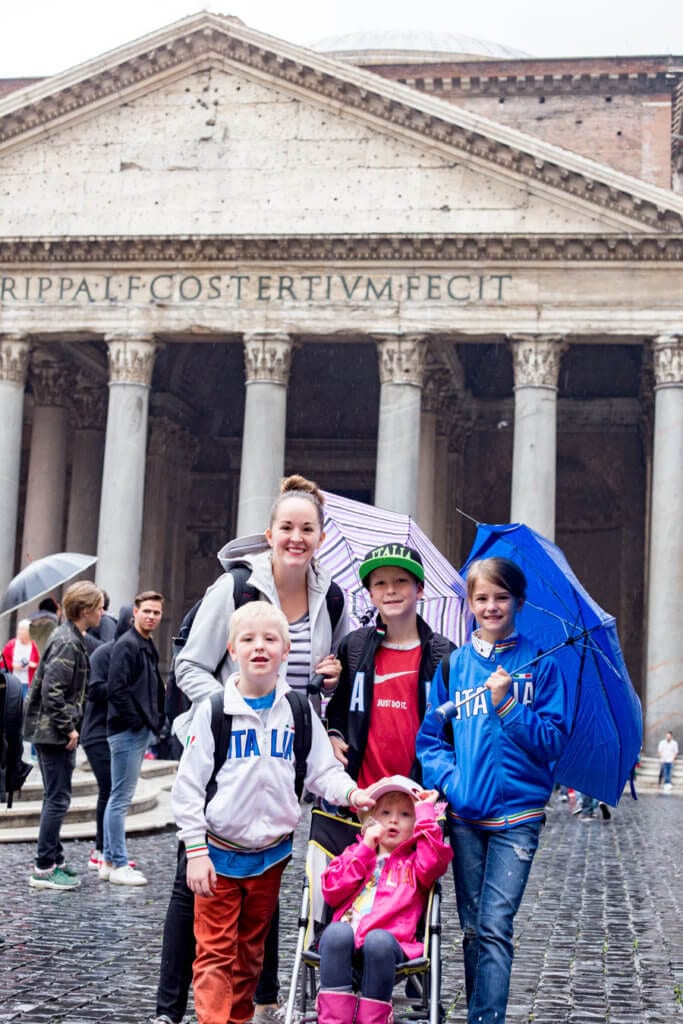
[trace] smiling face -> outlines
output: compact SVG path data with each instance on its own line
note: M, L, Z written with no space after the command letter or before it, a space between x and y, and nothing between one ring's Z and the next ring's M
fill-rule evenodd
M414 835L415 817L414 801L404 793L395 792L389 793L379 799L372 810L372 818L385 829L379 842L380 852L389 853L408 840Z
M279 669L289 650L289 645L284 639L280 623L274 616L246 616L240 623L229 645L231 658L239 664L240 687L245 694L254 693L267 693L275 686Z
M423 592L423 587L411 573L401 567L386 566L373 570L368 577L368 587L373 606L377 608L384 622L413 618L416 614L417 602Z
M494 643L502 640L514 631L516 613L523 604L507 590L499 584L480 575L474 580L469 599L469 606L478 623L481 639L489 643Z
M324 536L321 529L317 509L313 502L301 497L292 497L279 501L273 521L265 533L266 538L272 549L274 569L282 570L306 570Z

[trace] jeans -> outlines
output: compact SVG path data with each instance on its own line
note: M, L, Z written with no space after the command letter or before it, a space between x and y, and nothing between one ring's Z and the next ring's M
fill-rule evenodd
M146 727L136 731L126 730L108 737L108 742L111 754L111 790L104 816L104 831L103 856L105 861L119 867L127 865L129 861L125 838L125 817L136 788L145 752L152 734L150 729Z
M661 766L663 773L663 782L666 786L666 784L671 784L673 763L671 762L663 762Z
M98 798L96 808L96 837L95 846L96 850L102 852L104 844L104 815L111 789L111 757L109 745L106 740L100 740L83 747L98 786Z
M76 750L67 751L64 747L47 744L35 744L44 788L44 796L41 812L36 861L36 867L45 871L64 861L63 848L60 839L61 826L70 805L72 792L71 783L76 761Z
M359 961L362 965L361 980L361 996L390 1003L395 980L396 967L406 959L399 943L391 933L382 929L369 931L360 952L355 950L353 929L350 924L341 921L332 923L325 928L320 941L320 990L328 989L353 991L353 964Z
M452 827L450 839L454 854L453 868L459 918L464 934L463 945L469 1024L504 1024L508 997L513 954L513 921L522 899L539 839L541 822L536 821L505 830L493 831L458 825Z
M175 1021L181 1021L186 1011L195 953L194 920L194 896L186 883L186 860L184 846L180 842L178 850L178 864L164 926L159 982L156 1000L156 1016L165 1014ZM263 967L255 995L255 1003L262 1004L276 1003L279 989L278 970L279 905L275 909L265 944Z

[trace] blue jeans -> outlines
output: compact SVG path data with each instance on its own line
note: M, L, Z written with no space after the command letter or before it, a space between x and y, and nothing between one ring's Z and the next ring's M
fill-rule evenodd
M454 854L453 868L459 919L464 934L463 945L469 1024L504 1024L508 997L513 954L513 921L522 899L539 839L541 822L537 821L500 831L491 831L460 825L452 826L450 838Z
M129 861L125 838L125 820L127 811L136 789L145 752L152 734L151 730L146 727L136 731L126 730L108 737L108 742L111 754L111 790L104 815L104 829L103 856L105 861L119 867L127 865Z
M671 762L662 762L663 776L663 784L671 784L673 763Z
M399 943L389 931L376 929L368 933L360 951L355 950L353 929L350 924L343 922L333 922L325 928L320 941L320 990L332 989L352 991L354 962L362 962L361 996L386 1002L391 1000L395 979L396 967L406 959Z
M70 805L72 792L72 776L76 761L76 750L67 751L64 746L37 743L36 748L44 789L44 794L40 820L36 860L36 868L46 870L64 862L64 855L60 837L61 826Z

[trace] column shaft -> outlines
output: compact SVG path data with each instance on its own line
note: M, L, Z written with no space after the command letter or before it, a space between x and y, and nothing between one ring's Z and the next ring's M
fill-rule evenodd
M392 336L377 341L381 384L377 452L377 463L375 489L375 504L388 510L416 516L420 451L420 423L422 378L424 365L424 340L420 337Z
M94 554L97 550L98 526L104 452L107 396L103 388L85 387L76 391L73 397L74 410L71 479L68 506L66 538L66 550Z
M29 344L23 337L5 337L0 342L0 436L2 440L0 447L0 594L4 592L14 572L22 437L24 390L29 357ZM0 619L0 642L6 642L9 619Z
M647 638L645 748L653 754L667 730L671 730L681 744L683 737L683 632L680 613L680 596L683 591L683 523L681 517L683 506L683 337L662 337L654 345L655 402L651 512Z
M288 336L280 334L268 335L259 334L245 337L246 396L243 433L237 529L238 536L262 532L268 525L268 517L284 471L286 426L287 392L292 345Z
M534 338L513 339L513 353L515 377L515 411L510 521L525 523L549 539L555 540L557 384L562 347L557 338Z
M149 391L155 351L153 340L118 338L109 340L110 384L98 536L97 583L109 592L112 608L116 610L122 603L131 603L138 590L143 510Z
M66 406L69 399L71 382L66 368L47 348L33 352L31 374L34 402L21 560L22 567L39 558L63 550L67 449L68 415Z

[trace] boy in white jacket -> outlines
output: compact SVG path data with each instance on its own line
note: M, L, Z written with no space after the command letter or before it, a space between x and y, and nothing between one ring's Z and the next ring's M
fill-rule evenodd
M192 971L195 1007L199 1024L245 1024L253 1017L253 998L262 963L264 942L278 897L281 876L292 851L292 834L302 814L296 794L293 749L294 724L291 709L285 696L288 687L279 673L290 647L287 620L277 607L265 602L251 602L236 610L230 619L229 652L240 668L225 684L224 711L233 719L228 756L216 775L216 793L206 804L206 790L213 771L214 755L210 700L202 703L196 711L173 789L174 814L187 855L187 884L195 895L195 935L198 950ZM363 807L371 807L374 800L347 775L336 758L320 720L312 714L312 744L306 764L305 788L332 803Z

